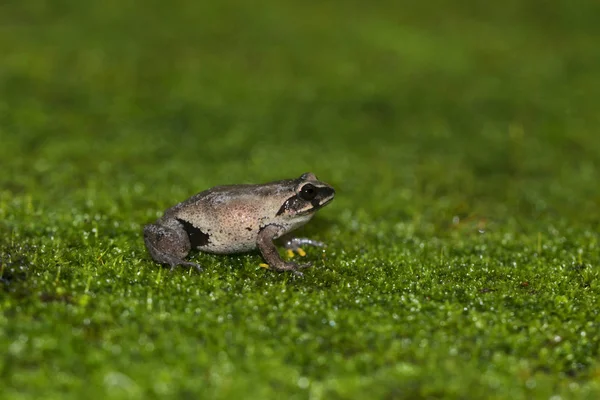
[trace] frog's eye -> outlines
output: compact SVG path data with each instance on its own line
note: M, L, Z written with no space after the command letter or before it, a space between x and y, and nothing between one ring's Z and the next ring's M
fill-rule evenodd
M310 201L314 199L317 194L317 189L311 184L305 184L301 189L299 193L300 198L306 201Z

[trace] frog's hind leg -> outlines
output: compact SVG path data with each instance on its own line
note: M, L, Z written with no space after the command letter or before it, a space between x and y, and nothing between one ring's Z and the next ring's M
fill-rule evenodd
M169 226L173 224L164 224L149 224L144 226L144 241L150 255L156 262L169 265L172 270L179 265L196 268L199 272L203 270L198 264L184 260L191 250L191 244L188 236L185 230L180 226Z

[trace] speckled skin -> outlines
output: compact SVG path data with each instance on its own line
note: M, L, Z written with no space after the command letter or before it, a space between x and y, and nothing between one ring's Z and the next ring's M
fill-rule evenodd
M318 180L313 173L305 173L300 178L255 185L240 185L220 186L201 192L165 211L164 215L154 223L144 226L144 239L150 254L155 261L174 267L178 265L193 266L200 269L197 264L183 260L193 248L209 253L222 254L246 252L258 248L271 268L278 270L295 270L308 266L282 261L272 241L305 224L313 217L315 212L333 199L335 193L332 187ZM299 243L313 245L323 244L306 239L297 239L288 242L288 247L297 247Z

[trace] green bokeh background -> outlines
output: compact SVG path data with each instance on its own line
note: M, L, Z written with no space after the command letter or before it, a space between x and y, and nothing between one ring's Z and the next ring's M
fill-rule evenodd
M588 0L429 1L170 1L4 0L0 12L0 397L13 399L70 398L277 398L316 399L359 398L478 398L519 399L600 398L600 255L599 251L600 173L600 2ZM229 183L254 183L298 176L310 170L337 189L337 199L299 233L329 243L326 253L306 248L314 267L300 278L261 269L258 253L233 256L191 255L206 268L202 274L181 269L171 273L150 261L142 243L141 227L174 203L211 186Z

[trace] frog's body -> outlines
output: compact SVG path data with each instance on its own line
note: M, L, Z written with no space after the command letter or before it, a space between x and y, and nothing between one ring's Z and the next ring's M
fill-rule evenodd
M320 181L311 173L305 173L298 179L277 181L265 184L220 186L201 192L165 211L164 215L153 224L146 225L144 229L145 244L154 260L171 266L182 265L200 267L196 264L183 260L193 248L209 253L222 254L246 252L258 248L269 265L276 270L295 270L302 266L281 260L272 241L300 227L309 221L317 210L329 203L333 198L335 193L332 187ZM297 248L299 244L323 245L307 239L296 239L288 242L288 247Z

